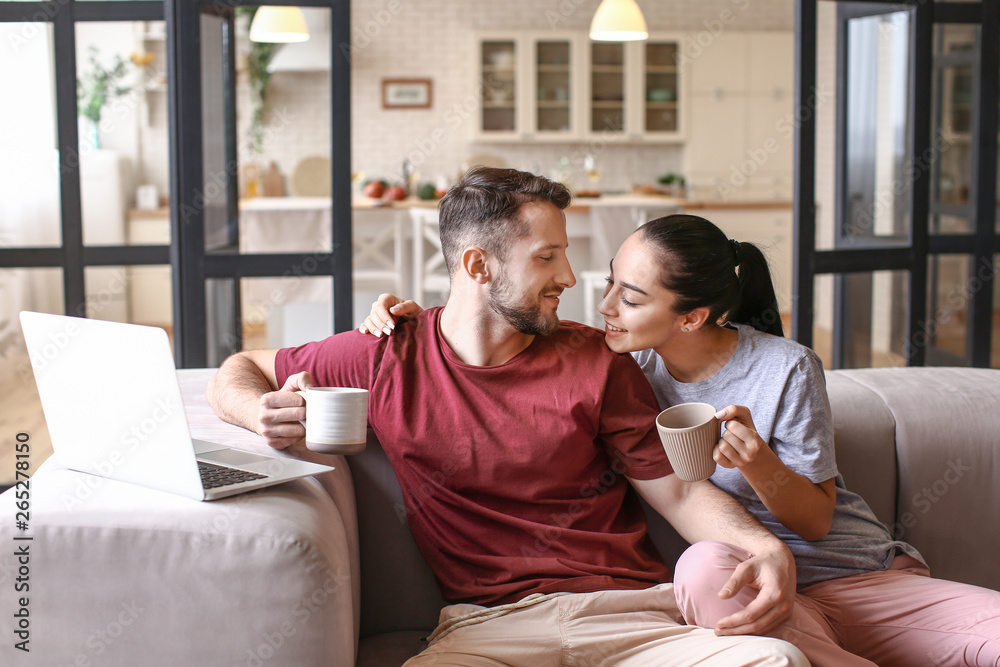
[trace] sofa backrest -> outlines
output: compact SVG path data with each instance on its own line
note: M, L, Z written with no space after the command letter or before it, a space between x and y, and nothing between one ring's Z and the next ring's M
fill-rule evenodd
M375 434L369 429L368 445L362 453L349 457L349 463L354 481L357 511L361 576L360 639L383 633L406 630L430 630L437 625L439 610L445 605L433 574L420 553L409 531L401 490L390 463Z
M842 465L847 486L863 495L896 537L916 547L930 566L932 576L1000 590L1000 568L996 564L996 555L1000 550L1000 369L942 368L847 369L828 373L837 431L838 462ZM856 426L859 415L874 424L871 414L887 410L894 426L895 468L892 475L885 468L881 437ZM895 495L893 513L888 522L876 505L890 489ZM853 437L842 445L841 429L852 429Z
M921 551L936 576L1000 589L1000 571L992 560L1000 550L1000 376L1000 370L907 368L833 371L826 374L834 421L838 465L848 487L862 495L882 522ZM349 460L356 488L361 566L361 638L395 630L426 630L434 627L443 602L433 576L408 532L401 492L387 457L371 433L367 449ZM672 564L687 545L671 526L647 507L651 537L667 562Z

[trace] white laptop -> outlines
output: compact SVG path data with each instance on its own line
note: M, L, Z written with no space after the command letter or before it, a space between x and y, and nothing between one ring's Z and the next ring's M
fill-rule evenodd
M55 456L64 466L80 471L153 488L198 500L213 500L333 469L292 458L262 455L191 438L168 337L160 328L21 311L20 318Z

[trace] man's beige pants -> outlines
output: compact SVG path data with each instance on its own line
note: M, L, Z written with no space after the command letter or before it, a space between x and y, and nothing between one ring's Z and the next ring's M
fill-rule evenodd
M621 665L660 667L696 665L710 667L790 665L808 667L809 663L798 649L786 642L770 638L747 636L717 637L711 630L685 625L676 603L672 584L662 584L645 590L621 590L534 597L515 605L493 608L464 604L445 607L441 613L441 622L426 650L406 663L406 667L446 666L479 667L507 665L514 667L591 667Z

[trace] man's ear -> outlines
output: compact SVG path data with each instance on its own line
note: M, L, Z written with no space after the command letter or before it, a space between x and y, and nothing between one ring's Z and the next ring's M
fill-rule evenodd
M708 321L710 314L710 309L707 307L699 307L683 315L680 322L685 331L694 331L700 328Z
M470 246L462 253L462 269L471 279L480 284L487 284L491 278L491 273L488 261L490 254L479 246Z

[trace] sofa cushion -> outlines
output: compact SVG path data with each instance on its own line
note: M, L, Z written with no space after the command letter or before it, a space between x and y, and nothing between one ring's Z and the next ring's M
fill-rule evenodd
M1000 550L1000 503L995 499L1000 480L1000 370L959 368L903 368L838 371L852 380L873 390L892 412L895 421L899 484L894 534L917 548L928 562L933 576L967 582L1000 590L1000 568L996 568L996 555Z
M425 639L431 631L399 631L383 633L360 641L357 667L400 667L411 657L422 651L426 645Z

